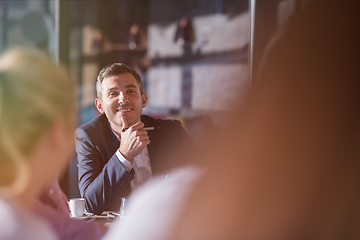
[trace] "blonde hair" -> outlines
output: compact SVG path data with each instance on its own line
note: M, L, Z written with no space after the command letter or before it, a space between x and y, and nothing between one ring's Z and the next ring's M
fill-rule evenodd
M70 79L65 71L54 64L45 56L35 50L15 49L7 52L0 56L0 191L2 195L13 195L19 193L25 188L29 173L27 157L34 148L42 135L48 131L52 123L59 120L72 127L72 119L74 106L73 85Z

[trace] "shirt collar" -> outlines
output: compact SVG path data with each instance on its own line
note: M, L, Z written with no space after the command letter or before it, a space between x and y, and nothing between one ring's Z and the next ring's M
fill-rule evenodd
M113 130L111 126L110 127L112 131L119 141L121 140L120 136Z

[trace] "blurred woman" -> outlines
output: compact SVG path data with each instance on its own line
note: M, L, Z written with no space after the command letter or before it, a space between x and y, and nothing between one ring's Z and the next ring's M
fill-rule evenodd
M43 221L31 214L33 208L39 196L48 185L54 182L69 160L73 145L73 132L74 108L73 85L66 73L41 54L34 51L16 49L5 53L0 58L0 223L1 227L0 239L57 239L56 235Z

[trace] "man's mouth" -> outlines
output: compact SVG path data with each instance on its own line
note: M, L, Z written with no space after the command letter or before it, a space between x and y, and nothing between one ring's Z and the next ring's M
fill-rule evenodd
M122 108L120 109L115 110L118 112L124 113L129 112L133 109L131 108Z

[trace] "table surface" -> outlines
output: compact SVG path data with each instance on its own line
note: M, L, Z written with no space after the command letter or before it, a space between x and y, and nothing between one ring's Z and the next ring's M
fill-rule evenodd
M107 216L107 214L113 212L111 211L104 211L103 213L99 215L95 215L80 217L76 218L87 222L91 221L95 221L103 225L108 226L109 226L115 222L118 222L119 220L119 218L111 218Z

